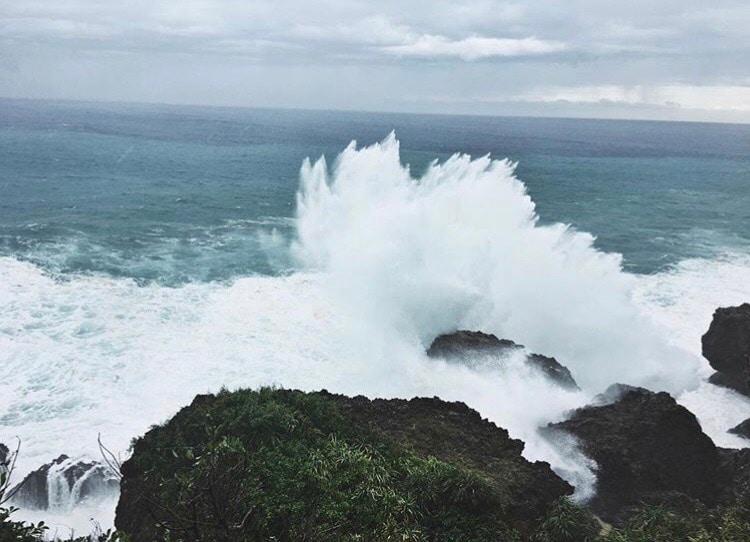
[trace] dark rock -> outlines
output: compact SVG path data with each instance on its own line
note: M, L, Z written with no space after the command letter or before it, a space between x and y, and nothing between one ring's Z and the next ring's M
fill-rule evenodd
M750 491L750 449L730 449L718 448L719 454L719 462L718 483L721 489L720 499L725 502L731 502L739 496L746 494Z
M18 506L29 509L40 510L44 510L48 508L48 500L47 481L48 473L52 465L61 463L69 458L64 455L62 455L49 464L46 464L34 471L30 473L17 485L11 491L13 498L13 503Z
M750 396L750 304L747 303L736 307L720 308L715 311L710 327L702 339L702 351L704 356L710 363L717 373L710 378L712 383L733 388Z
M474 368L486 368L498 363L505 357L516 351L525 350L525 347L507 339L498 339L495 335L462 330L453 333L438 336L432 343L427 351L427 355L431 357L460 362ZM526 363L533 367L558 385L569 390L575 390L579 389L569 370L554 359L540 354L527 354Z
M603 392L595 396L592 401L592 406L603 406L615 403L621 399L626 393L633 392L649 392L644 388L629 385L616 383L610 386Z
M735 426L727 431L730 433L735 434L747 439L750 439L750 418Z
M574 411L568 420L549 426L554 430L562 430L578 437L583 451L598 464L597 494L591 503L592 510L608 521L616 521L623 511L633 505L669 493L680 493L708 504L716 502L719 490L717 479L719 456L717 449L709 437L704 434L695 416L679 404L667 393L656 393L640 388L620 386L608 390L599 399L618 397L617 402L585 407Z
M116 495L119 488L119 481L116 475L107 467L95 461L74 461L64 454L53 461L28 474L11 492L13 504L25 509L44 510L52 508L73 506L87 499Z
M0 474L8 472L9 468L8 464L10 460L10 451L8 447L1 443L0 444ZM3 486L0 482L0 488Z

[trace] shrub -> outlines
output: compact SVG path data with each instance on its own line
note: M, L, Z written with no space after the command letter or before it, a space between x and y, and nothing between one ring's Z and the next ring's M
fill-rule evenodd
M552 505L547 513L540 522L532 538L533 542L593 542L597 540L599 530L597 522L588 511L565 498L561 498Z
M139 470L142 498L153 520L148 536L171 540L386 541L511 541L515 535L506 523L508 499L491 479L463 466L417 455L413 450L348 422L334 403L322 395L263 389L259 391L222 392L202 405L200 401L177 414L169 424L151 430L147 438L136 442L131 468Z
M628 520L621 528L612 530L607 536L603 538L603 542L747 542L750 538L750 496L744 494L731 503L708 510L700 507L692 511L677 510L665 505L643 507Z

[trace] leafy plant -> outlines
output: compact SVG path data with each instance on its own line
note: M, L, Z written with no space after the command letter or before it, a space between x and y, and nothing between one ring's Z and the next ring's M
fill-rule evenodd
M627 521L621 528L612 530L607 536L603 537L602 542L747 542L750 538L750 495L741 495L731 503L708 510L700 507L692 511L677 510L666 505L644 506Z
M545 516L541 520L532 538L533 542L593 542L597 540L599 530L598 525L591 513L565 498L561 498L552 505Z

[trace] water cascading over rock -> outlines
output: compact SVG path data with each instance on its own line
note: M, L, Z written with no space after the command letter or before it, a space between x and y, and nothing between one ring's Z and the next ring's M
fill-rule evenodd
M69 509L88 499L96 499L115 496L119 488L119 479L109 467L95 461L79 460L72 459L65 455L61 455L53 461L28 474L20 483L11 490L13 504L22 508L34 510L64 510Z

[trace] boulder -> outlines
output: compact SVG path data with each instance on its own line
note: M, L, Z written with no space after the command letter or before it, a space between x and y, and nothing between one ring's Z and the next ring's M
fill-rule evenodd
M427 356L454 362L459 362L474 368L491 368L495 366L502 368L504 359L515 353L525 352L525 347L507 339L499 339L494 335L481 332L460 330L453 333L438 336L432 343L427 351ZM554 358L534 353L525 355L525 363L562 388L575 391L579 389L569 370Z
M593 511L608 521L619 521L622 511L640 502L653 502L665 498L673 500L676 492L711 505L718 497L719 453L712 441L702 430L695 416L666 393L655 393L642 388L616 385L595 400L595 404L575 410L566 421L550 425L550 431L563 431L573 435L578 439L583 452L596 462L598 478L596 495L590 504Z
M25 509L41 510L70 508L87 499L93 499L116 495L119 488L119 480L109 467L95 461L73 460L64 454L53 461L28 474L12 491L12 504Z
M750 439L750 418L735 426L727 431L730 433L735 434L747 439Z
M702 353L717 373L712 376L710 381L715 384L730 387L745 394L750 396L750 304L746 303L736 307L720 308L715 311L713 319L707 332L702 338Z

